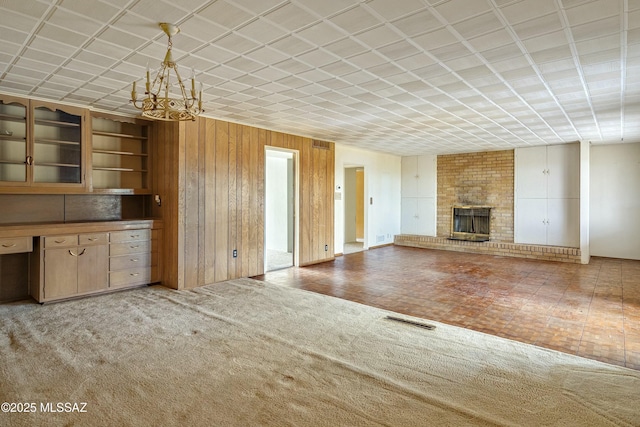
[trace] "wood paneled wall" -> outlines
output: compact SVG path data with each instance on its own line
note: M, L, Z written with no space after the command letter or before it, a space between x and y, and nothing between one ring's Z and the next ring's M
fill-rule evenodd
M265 146L269 146L297 150L299 154L299 265L306 265L334 259L334 205L333 200L335 151L333 143L322 142L323 148L315 148L312 139L206 118L199 118L194 122L168 123L159 121L155 127L152 150L153 167L152 186L154 193L160 195L163 204L152 206L153 215L162 218L164 223L163 272L163 284L176 289L189 288L240 277L250 277L264 273ZM233 257L233 249L237 250L237 258Z

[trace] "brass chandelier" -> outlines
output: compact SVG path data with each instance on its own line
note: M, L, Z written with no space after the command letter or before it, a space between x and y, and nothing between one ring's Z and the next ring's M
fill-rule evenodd
M142 116L157 120L176 121L195 120L196 116L203 112L202 105L202 85L196 98L196 89L195 74L192 70L191 85L189 94L178 71L177 63L172 60L172 36L179 33L180 29L176 26L168 23L160 23L159 25L168 37L168 48L160 69L154 79L151 82L148 66L146 74L145 95L138 106L136 84L134 80L131 95L131 101L136 108L142 110ZM180 96L172 97L171 90L173 85L179 90ZM172 72L176 76L172 79Z

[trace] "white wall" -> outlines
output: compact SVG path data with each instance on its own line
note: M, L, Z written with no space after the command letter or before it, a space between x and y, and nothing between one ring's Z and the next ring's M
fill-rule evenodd
M590 247L590 226L589 222L590 214L590 198L591 150L591 145L589 141L581 141L580 144L580 196L580 238L581 264L588 264L591 256Z
M340 144L336 144L335 153L335 185L340 186L341 190L333 189L340 196L340 200L335 199L335 253L342 253L344 246L345 221L344 196L344 167L351 167L360 166L364 167L365 217L365 248L392 243L395 235L400 233L401 179L401 157L387 154L354 148ZM373 198L373 205L369 203L370 198Z
M345 173L342 185L342 198L344 213L344 215L342 215L344 227L344 231L343 235L346 242L355 242L357 237L356 226L356 216L357 202L356 204L357 189L356 168L349 168L344 170Z
M640 143L592 146L590 156L590 225L589 236L591 256L599 256L640 260L640 224L638 213L640 209Z

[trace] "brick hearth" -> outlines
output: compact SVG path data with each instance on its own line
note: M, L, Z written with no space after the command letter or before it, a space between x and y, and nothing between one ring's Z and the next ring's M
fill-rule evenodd
M394 244L400 246L435 249L462 252L535 259L575 263L581 263L581 251L576 248L511 243L490 241L484 242L476 242L453 240L447 238L417 235L396 235L394 239Z

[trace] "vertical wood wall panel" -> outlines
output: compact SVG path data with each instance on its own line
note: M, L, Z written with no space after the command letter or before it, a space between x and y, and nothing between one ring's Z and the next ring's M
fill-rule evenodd
M248 127L242 125L242 189L241 202L242 232L242 249L240 262L242 263L241 276L246 277L250 276L250 265L249 261L250 245L250 228L251 224L250 211L250 180L251 182L250 169L251 133Z
M198 122L191 121L187 121L182 123L184 127L184 162L185 166L184 181L184 194L183 198L184 202L183 210L184 226L184 279L185 287L189 284L198 282L198 272L200 263L199 252L199 245L200 237L199 226L200 222L199 209L200 204L199 193L200 182L199 151L199 127Z
M238 240L237 233L238 229L237 225L238 221L237 184L237 167L238 163L237 148L237 125L230 122L229 127L228 176L228 212L229 217L228 222L228 240L229 244L228 253L228 260L227 277L230 279L239 277L237 271L236 258L233 257L233 251L237 249L237 244Z
M161 196L161 207L153 204L152 215L165 219L163 234L163 255L161 260L162 266L162 283L166 286L179 289L179 272L183 251L179 246L179 238L178 203L179 158L178 154L179 138L179 131L177 123L158 122L154 129L154 136L151 149L153 166L152 185L155 193Z
M216 120L200 120L205 123L204 128L204 135L201 135L200 145L204 145L204 166L205 174L203 182L204 184L204 223L200 224L200 232L202 235L204 243L204 283L213 283L215 279L215 214L216 202L215 179L215 169L216 159L215 152L216 124Z
M229 123L222 121L216 121L216 133L215 144L216 148L215 175L216 179L215 188L215 274L214 282L223 281L227 279L228 251L229 200L229 184L228 180L229 160Z
M328 157L326 166L327 168L327 175L328 177L327 182L328 188L326 197L331 198L331 203L327 203L325 207L327 214L327 226L325 238L328 243L329 241L329 256L333 256L335 253L334 230L335 225L334 206L334 189L336 188L335 183L335 154L334 145L332 144Z
M163 284L177 289L194 287L239 277L249 277L264 273L265 146L273 146L297 151L299 164L299 265L306 265L333 259L334 248L333 237L333 198L335 153L333 144L329 144L329 149L314 148L312 139L206 118L198 118L196 122L177 123L159 123L155 130L152 152L153 171L152 178L154 192L162 196L162 207L153 206L153 214L163 219L164 227L163 266ZM232 257L233 249L237 249L237 258Z
M265 165L266 159L265 146L269 144L270 140L269 136L270 132L260 128L259 133L259 144L257 152L258 156L257 163L257 175L256 179L257 185L256 198L257 200L255 213L257 222L256 238L257 248L257 267L256 274L260 274L264 273L265 251L264 245L265 235L264 222L265 224Z
M206 127L207 121L201 119L198 123L198 139L204 142L198 144L198 173L200 184L198 187L198 224L202 224L206 228L206 210L207 202L205 197L206 191L206 180L207 176L206 163L206 148L207 144ZM201 232L199 236L198 247L198 252L197 283L205 283L206 261L206 240Z
M301 266L307 263L312 259L311 252L311 215L312 211L311 202L311 185L312 181L311 172L311 149L302 149L300 155L301 159L300 172L300 212L300 246L299 250L300 258L299 262Z
M328 242L325 237L326 235L327 218L326 207L327 204L324 199L327 194L327 158L328 150L315 150L319 152L318 171L318 176L319 190L316 194L317 202L319 206L318 213L318 230L317 234L318 238L318 259L326 258L328 251Z
M258 236L256 217L257 217L258 199L259 195L257 194L258 188L257 182L259 178L257 169L258 165L259 135L259 129L251 127L249 129L251 148L249 154L249 167L250 171L249 186L249 200L248 211L250 219L249 222L249 256L248 260L249 264L248 272L249 276L253 276L259 274L258 265L258 246L257 242Z

